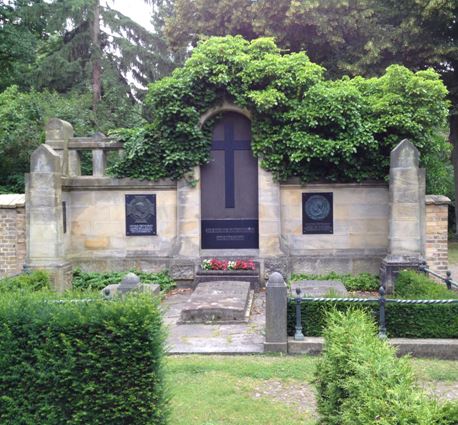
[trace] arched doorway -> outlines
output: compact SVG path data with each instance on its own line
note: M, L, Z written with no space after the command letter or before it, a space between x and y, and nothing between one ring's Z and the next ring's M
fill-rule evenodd
M210 163L201 168L201 217L202 221L201 228L202 239L201 244L202 249L255 249L259 248L258 215L258 169L257 160L253 155L251 148L251 123L249 119L239 113L231 112L225 112L215 125L213 131Z

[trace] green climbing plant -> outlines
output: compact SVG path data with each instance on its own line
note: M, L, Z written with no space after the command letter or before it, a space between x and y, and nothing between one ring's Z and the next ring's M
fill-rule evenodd
M112 173L118 176L155 180L162 178L178 179L209 160L211 122L200 128L199 119L208 109L226 100L250 110L252 115L252 145L254 154L262 160L262 167L271 172L278 181L295 176L306 182L322 180L343 182L385 178L388 170L390 150L404 138L409 138L420 150L425 165L432 164L437 168L437 161L449 154L448 143L438 130L445 125L448 112L447 91L438 74L432 70L423 70L415 73L402 66L390 66L382 77L366 79L361 77L332 80L325 79L325 69L309 60L305 52L293 53L282 52L271 38L260 38L250 42L240 36L212 37L197 46L183 67L176 69L172 75L150 85L145 104L151 122L142 128L116 131L115 135L125 142L126 156L112 167Z

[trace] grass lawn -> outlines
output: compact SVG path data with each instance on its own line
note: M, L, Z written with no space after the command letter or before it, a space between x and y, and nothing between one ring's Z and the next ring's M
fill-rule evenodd
M172 412L170 420L171 425L279 425L307 425L316 424L314 397L313 378L317 357L298 356L294 357L260 356L168 356L167 361L168 376L172 399ZM426 388L440 384L444 388L458 391L458 361L423 360L413 360L414 368L419 379Z

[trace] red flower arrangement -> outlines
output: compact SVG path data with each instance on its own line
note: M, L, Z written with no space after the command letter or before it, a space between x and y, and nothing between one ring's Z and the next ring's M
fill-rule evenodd
M233 261L219 260L215 258L208 260L210 259L203 260L201 266L203 270L224 270L222 271L229 270L255 270L256 266L253 260L239 260Z

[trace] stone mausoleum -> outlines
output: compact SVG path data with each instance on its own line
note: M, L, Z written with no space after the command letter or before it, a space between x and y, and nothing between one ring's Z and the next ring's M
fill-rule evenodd
M260 167L251 150L250 112L225 102L201 116L201 124L217 114L219 118L214 126L211 146L212 162L196 169L192 179L151 181L112 178L106 174L107 157L123 153L123 145L101 135L89 138L75 137L71 124L58 119L50 120L46 128L46 141L32 154L30 171L26 180L26 269L47 269L51 271L57 288L62 289L69 285L72 267L95 271L138 269L157 271L167 268L176 280L183 283L193 282L202 259L216 257L223 259L253 259L259 263L261 281L273 271L279 271L285 276L293 272L321 274L333 271L340 273L380 273L389 287L392 283L392 276L399 268L416 266L424 257L435 271L444 272L447 268L447 197L425 196L425 174L419 167L418 150L408 141L403 141L392 151L389 182L301 184L298 180L274 181L271 174ZM0 229L20 216L20 212L0 205ZM81 155L85 150L92 153L92 176L81 176ZM7 243L0 240L1 248Z

